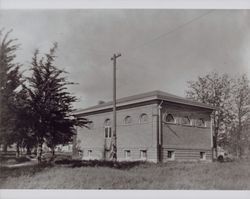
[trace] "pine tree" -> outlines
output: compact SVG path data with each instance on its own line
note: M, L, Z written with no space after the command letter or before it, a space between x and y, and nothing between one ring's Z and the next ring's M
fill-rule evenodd
M0 31L0 109L0 144L4 146L4 150L6 151L8 146L14 143L15 125L16 121L15 104L18 92L17 91L22 81L21 79L21 75L19 71L20 65L14 62L16 57L16 52L19 46L16 42L16 39L9 39L9 36L12 31L9 31L5 34L3 34L3 31Z
M89 122L83 118L78 118L73 115L73 111L74 111L72 103L76 101L76 97L71 95L67 90L67 86L73 84L72 82L68 82L63 75L65 71L58 69L54 64L55 58L55 52L57 48L56 42L48 54L39 59L38 57L39 51L35 51L32 62L32 68L31 66L32 76L28 79L29 85L27 88L30 97L29 102L31 109L31 116L30 125L34 134L38 148L38 160L41 161L42 150L42 146L45 142L54 152L54 147L59 144L65 144L71 142L75 133L75 126L84 126Z
M36 140L34 134L30 125L30 121L32 120L31 107L28 100L29 96L27 91L23 86L19 93L17 95L15 103L15 109L16 121L14 130L15 134L13 136L14 142L16 143L17 149L17 156L19 156L18 149L19 151L19 147L26 148L27 150L27 154L30 155L31 151L32 148L36 146Z

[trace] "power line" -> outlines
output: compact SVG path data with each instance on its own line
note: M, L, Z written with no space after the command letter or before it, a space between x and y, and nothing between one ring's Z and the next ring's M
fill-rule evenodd
M210 10L205 13L194 18L190 20L185 23L180 25L173 29L167 32L163 33L152 39L143 43L136 47L130 49L126 49L123 51L130 51L123 54L128 54L135 50L136 50L149 44L153 42L162 38L166 37L174 32L179 30L204 17L209 14L213 12L213 10ZM92 54L101 55L105 56L110 52L106 51L101 51L96 49L90 48L85 48L84 50L86 53L86 51ZM109 62L108 60L100 64L95 65L97 66L106 66L110 63Z
M151 43L164 37L168 36L168 35L173 33L174 32L179 30L182 29L182 28L187 26L203 17L204 17L213 12L213 10L211 10L207 12L192 19L193 20L188 21L185 23L180 25L173 29L158 36L146 42L145 42L138 46L131 49L126 49L125 51L127 51L129 50L130 52L138 49ZM128 54L129 52L127 52L127 53Z

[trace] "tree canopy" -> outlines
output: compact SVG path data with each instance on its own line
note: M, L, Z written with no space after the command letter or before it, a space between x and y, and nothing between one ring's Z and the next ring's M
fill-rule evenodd
M214 148L217 149L217 144L222 145L226 145L228 146L233 143L236 143L237 147L240 148L241 133L243 126L242 126L249 118L250 93L249 86L249 81L246 75L243 75L237 78L233 78L226 74L219 75L218 73L212 72L202 77L198 77L198 79L194 81L189 81L188 84L189 89L186 92L188 98L204 103L209 104L215 107L216 109L212 115L213 122L214 138ZM233 136L233 134L237 134L237 136Z
M35 137L37 144L41 148L43 143L45 143L53 150L56 145L61 144L65 144L72 141L76 126L85 126L88 122L86 119L77 117L73 114L74 109L72 103L76 101L76 97L71 95L67 90L67 86L73 84L72 82L68 82L64 76L65 72L54 65L55 58L56 58L55 54L57 47L56 42L49 52L40 58L38 58L39 52L37 49L33 56L31 68L32 73L31 77L27 78L28 86L26 86L29 96L28 100L31 110L31 116L30 125Z
M17 116L15 110L16 101L18 96L18 91L20 86L22 82L22 76L19 70L21 65L15 62L16 55L19 45L16 43L17 39L10 39L9 36L12 31L8 31L5 35L3 29L0 33L0 109L1 107L0 116L0 144L4 145L6 151L7 146L12 144L15 140L15 125L17 120Z

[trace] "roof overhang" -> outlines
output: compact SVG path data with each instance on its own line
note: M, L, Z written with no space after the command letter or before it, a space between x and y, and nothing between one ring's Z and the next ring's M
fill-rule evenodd
M154 91L152 92L138 95L122 98L117 100L116 108L117 107L118 108L130 105L133 105L145 102L154 101L156 100L169 102L186 105L190 106L203 108L207 109L212 110L212 111L216 109L215 107L202 103L201 103L184 98L166 93L159 91ZM113 103L112 101L102 104L94 106L88 108L75 111L74 114L77 115L95 112L109 110L113 108Z

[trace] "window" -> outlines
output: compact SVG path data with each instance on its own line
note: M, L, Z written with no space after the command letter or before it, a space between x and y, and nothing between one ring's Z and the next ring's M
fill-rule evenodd
M167 114L165 117L165 122L170 123L175 123L175 120L172 114Z
M111 120L110 119L106 119L104 123L104 126L111 126Z
M112 136L111 119L110 121L110 119L106 119L104 123L104 128L105 138L111 138Z
M111 138L112 136L112 134L111 127L106 127L104 128L105 134L105 138Z
M186 125L190 125L190 120L188 116L186 116L182 118L182 124Z
M125 159L130 159L131 157L131 151L129 150L125 150L125 155L124 153Z
M206 155L205 152L200 152L200 158L201 160L205 160L206 159Z
M167 158L170 159L174 159L174 151L167 151Z
M92 155L92 150L88 150L88 157L91 157Z
M144 113L140 115L140 123L147 123L148 121L148 115Z
M131 124L132 122L132 117L130 116L126 116L124 120L124 123L127 124Z
M140 159L144 159L143 160L147 159L147 151L145 150L140 150Z
M84 155L84 154L83 150L78 150L78 153L79 157L83 157Z
M201 118L197 120L196 125L199 127L205 127L205 123L204 119Z

